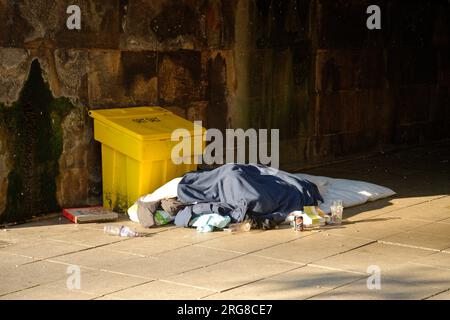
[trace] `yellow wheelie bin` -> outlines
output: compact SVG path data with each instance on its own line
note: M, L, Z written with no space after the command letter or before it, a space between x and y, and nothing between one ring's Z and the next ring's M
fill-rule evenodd
M187 172L197 170L196 160L201 156L204 146L203 138L204 130L201 126L180 117L167 110L160 107L136 107L132 108L93 110L88 113L94 120L94 138L101 143L102 158L103 206L120 213L124 212L141 196L151 193L164 184L175 178L180 177ZM189 143L190 149L186 154L173 152L174 148L181 143ZM172 141L172 135L177 129L179 140Z

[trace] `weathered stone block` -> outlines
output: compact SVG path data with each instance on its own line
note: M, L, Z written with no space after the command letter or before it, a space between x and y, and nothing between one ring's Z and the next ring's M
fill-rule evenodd
M207 80L208 84L207 91L207 98L209 103L204 115L206 124L209 128L215 128L223 131L227 128L228 116L228 103L227 99L228 95L234 95L235 93L233 89L229 90L228 83L229 79L226 77L231 74L232 67L231 63L227 57L227 52L222 52L215 55L207 57Z
M59 95L73 98L81 103L86 104L88 101L88 95L87 82L89 63L89 54L87 51L76 49L57 49L54 53L54 60L55 68L58 78Z
M76 4L81 8L81 30L69 30L65 24L69 16L66 12L68 6L74 4L73 1L65 0L58 1L38 0L10 1L3 0L0 3L0 16L1 20L0 42L3 46L20 47L24 46L38 47L41 40L46 39L58 47L73 48L118 48L120 26L118 0L107 1L95 0L79 0Z
M158 1L142 0L122 2L121 7L122 28L121 41L121 48L135 50L176 50L181 48L186 49L196 49L204 47L206 42L205 27L205 8L202 1L192 1L176 2L168 0Z
M431 45L433 38L434 20L436 16L435 10L436 6L436 1L424 0L426 1L407 1L409 2L392 1L389 5L389 9L388 14L384 14L387 18L387 25L390 37L389 42L390 46L426 47Z
M7 195L8 183L8 176L10 172L12 163L11 162L11 155L8 148L7 142L10 138L5 130L0 126L0 216L6 208Z
M373 3L367 0L348 0L328 1L318 0L317 3L316 13L317 19L314 21L318 24L317 29L317 44L319 48L359 48L367 46L379 47L383 42L383 30L369 30L366 25L367 16L366 11L367 7ZM377 5L379 5L382 12L385 12L386 6L384 1L378 1Z
M20 4L18 1L0 0L0 45L4 47L19 47L23 46L24 41L27 35L34 30L31 24L25 19L20 15Z
M303 164L301 165L304 166L310 161L312 156L311 152L312 152L311 146L309 138L290 138L292 139L281 140L279 152L280 152L280 167L284 170L294 170L299 168L299 164Z
M61 155L59 159L59 175L56 182L57 184L56 192L58 202L61 207L68 207L88 205L96 205L100 203L101 178L101 163L100 150L97 149L97 143L93 143L92 122L84 108L76 108L69 113L64 119L61 124L63 145Z
M90 106L95 107L117 107L147 105L154 105L158 104L157 91L158 80L156 74L156 53L147 51L135 52L105 51L98 50L90 52L89 95Z
M187 112L185 107L171 106L165 106L164 108L183 118L186 118L187 116Z
M388 69L387 76L394 86L398 84L406 85L413 84L435 84L437 77L437 52L431 48L417 49L412 50L407 48L391 48L388 52Z
M372 150L377 147L380 143L378 136L378 132L375 130L363 130L355 132L350 132L342 134L342 155L347 156L351 154L359 154L368 152Z
M317 101L319 112L318 130L321 136L322 135L336 134L344 131L346 115L351 112L347 111L353 106L358 103L358 95L353 91L335 93L327 95L319 96ZM358 126L361 124L355 123L354 126Z
M134 1L121 1L120 7L121 15L121 25L120 46L122 49L137 50L157 50L157 41L156 36L151 29L150 24L152 17L160 10L161 2L157 1L136 0Z
M87 192L88 188L88 185L86 169L68 169L61 173L58 179L58 191L57 189L58 202L64 207L76 207L86 205L88 196Z
M375 149L379 143L377 137L377 133L369 130L364 130L362 131L341 133L337 134L320 136L313 139L313 153L315 161L330 161L343 158L349 156L350 154L365 153Z
M67 7L74 2L69 0L58 1L58 7L54 9L55 14L62 18L55 27L55 42L59 47L74 48L119 48L120 27L121 21L119 6L119 0L101 1L103 0L79 0L77 3L81 10L81 30L68 30L66 26L66 20L68 16L66 12Z
M30 58L27 51L23 49L9 48L0 48L0 103L5 103L9 104L17 100L26 78L30 64Z
M208 101L197 101L199 102L194 102L190 103L187 109L187 119L190 121L202 121L204 127L207 123L207 117Z
M448 2L447 4L443 1L437 6L434 8L435 14L434 18L433 39L433 46L438 47L444 47L448 48L450 39L450 10L448 10Z
M438 80L439 84L443 85L450 86L450 59L447 58L450 56L450 52L449 48L442 48L438 53Z
M317 159L319 161L328 161L338 156L342 156L342 135L336 134L329 135L322 135L312 138L311 144L312 146L312 155L313 159Z
M387 84L386 79L384 58L382 50L370 49L347 49L329 50L323 49L316 52L316 73L315 90L320 93L328 93L340 90L357 89L366 89L370 88L375 89L386 88Z
M392 117L390 97L388 93L383 90L347 90L325 95L321 95L317 98L319 114L318 128L321 135L335 134L347 132L372 131L378 134L380 138L386 136L390 126Z
M200 52L187 50L172 52L164 52L159 55L158 74L158 89L159 101L161 105L174 105L186 103L192 101L204 100L205 90L202 79L203 77L202 73L201 56Z
M313 110L310 106L309 84L311 80L309 71L311 66L311 62L308 47L298 47L282 49L260 49L242 53L250 58L246 77L238 80L238 84L246 80L241 89L248 98L238 100L241 106L246 109L249 126L255 128L279 128L282 139L291 138L311 133L311 117Z
M254 28L255 33L253 46L261 48L285 47L299 44L309 39L309 13L311 1L307 0L302 0L298 1L292 0L277 0L275 1L256 1L250 17L250 23Z
M398 102L399 100L398 108L399 112L398 119L398 124L406 124L418 122L422 123L429 121L429 112L430 110L436 102L436 96L434 88L426 85L422 85L418 86L409 86L400 88L398 92Z
M223 2L219 0L212 0L207 4L206 15L206 32L207 44L209 48L220 48L222 44L222 29L223 23L221 11Z
M8 42L8 27L7 23L9 14L8 1L6 0L0 0L0 46L7 46Z

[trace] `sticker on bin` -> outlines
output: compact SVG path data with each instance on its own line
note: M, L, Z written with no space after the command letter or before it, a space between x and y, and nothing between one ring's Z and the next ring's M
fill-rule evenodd
M160 120L158 117L154 117L150 118L139 118L133 119L131 120L137 123L150 123L161 122L161 118Z

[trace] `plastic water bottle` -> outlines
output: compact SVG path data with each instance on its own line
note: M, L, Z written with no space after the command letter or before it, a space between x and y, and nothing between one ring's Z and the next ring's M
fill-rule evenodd
M107 226L104 226L104 233L106 234L123 237L138 237L139 233L133 230L126 226L109 225L105 225Z

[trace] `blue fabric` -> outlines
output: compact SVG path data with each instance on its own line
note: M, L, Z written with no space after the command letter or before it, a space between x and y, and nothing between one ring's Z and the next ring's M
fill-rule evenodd
M316 185L305 179L301 179L286 172L261 165L227 164L213 170L187 173L183 178L178 187L178 198L185 203L199 202L197 204L187 207L178 214L175 221L175 225L187 227L190 219L206 214L215 213L230 216L234 222L242 222L247 211L262 218L270 219L278 223L283 222L289 213L296 210L302 210L304 206L317 206L319 201L324 202Z

